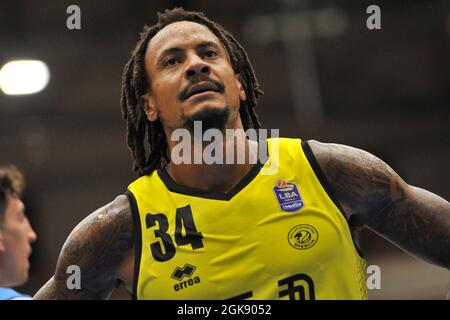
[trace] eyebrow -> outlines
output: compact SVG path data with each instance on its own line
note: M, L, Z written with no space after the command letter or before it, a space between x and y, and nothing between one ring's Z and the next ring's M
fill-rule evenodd
M202 50L208 48L208 47L212 47L218 50L220 49L218 45L214 42L210 41L206 41L201 43L195 48L198 50Z
M169 48L162 51L157 58L158 63L165 57L172 54L177 54L184 51L184 49L176 47L171 47L173 48ZM216 50L220 50L220 48L215 42L211 41L204 41L199 44L195 47L196 51L200 51L206 49L206 48L211 47L215 48Z

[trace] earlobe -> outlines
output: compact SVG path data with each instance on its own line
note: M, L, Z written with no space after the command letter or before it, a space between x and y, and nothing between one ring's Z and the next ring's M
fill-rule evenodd
M143 95L142 95L140 99L148 120L153 122L154 121L158 119L157 113L154 100L152 96L148 93L147 93Z
M239 90L239 96L241 101L245 101L246 99L246 94L244 89L241 83L240 76L241 75L237 75L236 79L238 88Z
M246 94L244 90L242 89L241 88L239 93L240 99L241 101L245 101L246 99Z

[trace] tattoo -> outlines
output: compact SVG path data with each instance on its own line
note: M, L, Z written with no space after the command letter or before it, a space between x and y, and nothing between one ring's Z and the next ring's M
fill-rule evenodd
M39 299L107 299L119 282L116 272L126 255L133 249L133 228L130 205L126 196L119 196L114 201L91 214L78 225L69 236L62 249L57 265L55 274L39 291L34 298ZM67 280L71 275L66 272L69 265L76 265L80 267L81 273L81 289L67 289Z
M347 217L353 216L360 224L370 228L408 252L440 266L450 269L450 203L442 198L428 191L408 185L384 162L371 154L356 148L334 144L324 144L314 141L309 141L310 146L324 174L332 186L340 203L345 209Z

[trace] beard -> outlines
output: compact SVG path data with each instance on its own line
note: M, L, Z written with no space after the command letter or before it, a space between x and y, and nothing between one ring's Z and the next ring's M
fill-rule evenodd
M226 127L230 117L230 111L228 106L227 106L223 108L212 108L206 107L199 111L192 114L188 115L183 114L181 118L183 128L187 129L192 134L194 134L194 121L201 121L202 129L202 135L206 130L211 129L216 129L220 130L224 135Z

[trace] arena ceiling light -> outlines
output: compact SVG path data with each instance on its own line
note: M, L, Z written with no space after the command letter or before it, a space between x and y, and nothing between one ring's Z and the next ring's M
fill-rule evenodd
M6 63L0 70L0 87L5 94L12 95L20 95L36 93L44 89L47 85L49 81L49 70L47 66L44 62L36 60L17 60Z

